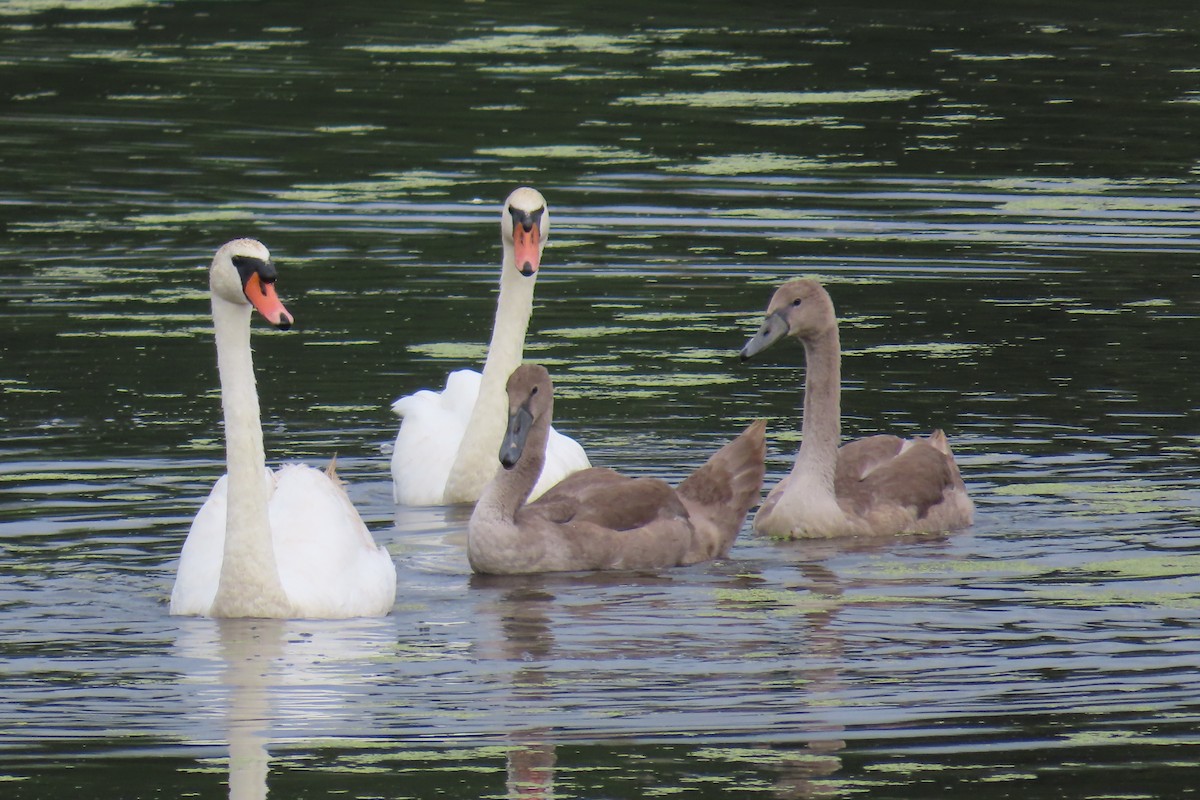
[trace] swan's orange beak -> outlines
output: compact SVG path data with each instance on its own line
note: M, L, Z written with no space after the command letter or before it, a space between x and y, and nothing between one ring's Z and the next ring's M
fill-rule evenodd
M540 250L541 234L539 225L535 224L527 231L522 224L516 224L513 231L515 263L522 274L527 277L533 276L540 267Z
M256 271L246 281L244 285L245 294L255 308L273 325L282 330L286 330L290 328L294 320L283 305L275 291L274 283L264 283Z

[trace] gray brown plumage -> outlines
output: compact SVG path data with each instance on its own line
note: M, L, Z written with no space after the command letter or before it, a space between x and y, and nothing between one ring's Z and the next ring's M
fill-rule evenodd
M974 509L944 432L938 430L926 438L904 439L886 434L859 439L840 447L840 343L835 311L829 294L814 280L795 280L782 285L771 299L763 326L740 352L744 361L784 338L799 338L805 349L806 373L801 445L792 471L770 493L754 518L757 532L785 538L872 535L953 530L972 524Z
M607 468L590 468L569 475L531 504L525 502L541 471L553 407L553 387L548 373L542 366L526 364L514 371L508 382L510 424L499 456L503 468L484 490L468 526L468 555L473 571L490 574L673 567L726 556L751 507L759 500L765 465L765 421L756 421L674 489L657 478L629 478Z

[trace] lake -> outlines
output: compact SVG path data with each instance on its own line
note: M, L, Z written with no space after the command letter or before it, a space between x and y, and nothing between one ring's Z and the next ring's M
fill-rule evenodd
M26 0L0 3L0 389L0 779L5 797L563 797L1167 798L1192 796L1200 782L1200 522L1197 262L1200 252L1200 9L1191 4L831 4L605 3L167 2ZM753 418L768 419L768 486L788 473L799 439L803 351L782 345L743 366L736 357L780 281L815 275L830 289L842 323L844 436L947 430L978 511L971 529L940 536L780 543L743 530L728 559L676 570L495 578L471 576L465 553L466 508L400 508L391 499L392 400L483 361L496 300L499 204L522 183L543 191L554 219L524 353L554 374L556 426L585 444L594 464L678 482ZM336 463L363 518L399 568L397 603L387 618L345 621L213 621L166 614L176 560L191 519L225 465L206 273L214 249L235 235L262 238L280 263L279 291L298 324L286 333L255 320L254 345L268 462Z

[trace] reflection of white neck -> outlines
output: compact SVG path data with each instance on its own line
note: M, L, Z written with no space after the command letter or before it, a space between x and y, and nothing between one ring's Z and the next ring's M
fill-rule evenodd
M211 615L226 617L265 616L288 616L289 605L280 582L273 549L268 511L268 491L263 440L250 343L251 306L234 304L214 295L212 305L225 425L227 469L227 511L224 547L219 584Z
M253 621L221 620L219 626L221 655L225 663L224 681L230 693L227 715L229 746L229 800L264 800L268 794L269 754L267 749L274 712L270 695L273 686L278 684L279 660L283 652L284 623L280 620L257 620Z
M494 327L477 399L463 437L445 489L444 502L453 503L474 501L498 468L498 452L506 428L508 402L505 388L509 376L522 362L525 335L532 312L533 296L536 276L525 277L516 267L513 246L506 242Z

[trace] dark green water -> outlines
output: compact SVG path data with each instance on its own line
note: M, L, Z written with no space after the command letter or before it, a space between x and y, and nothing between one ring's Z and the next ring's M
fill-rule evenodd
M1197 257L1200 253L1200 11L1190 4L823 5L418 3L42 2L0 2L0 790L4 797L255 797L385 797L1067 797L1188 797L1197 785L1200 590ZM542 189L554 215L526 351L555 374L557 425L583 442L596 463L677 481L752 417L770 419L769 482L787 472L797 441L801 352L787 347L748 367L735 359L778 281L813 274L828 284L842 319L845 433L949 431L978 508L977 525L952 537L781 545L743 533L728 561L666 572L481 581L465 565L463 511L397 509L390 501L391 400L481 360L495 303L499 201L522 182ZM324 463L334 451L355 503L399 567L398 604L386 620L231 624L169 618L165 604L186 527L224 465L204 267L220 242L244 234L264 239L281 263L280 290L299 324L288 333L256 329L255 350L269 459Z

